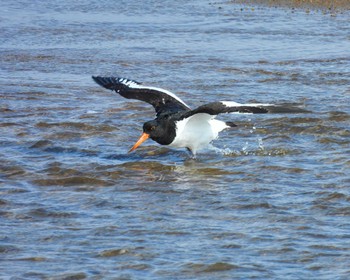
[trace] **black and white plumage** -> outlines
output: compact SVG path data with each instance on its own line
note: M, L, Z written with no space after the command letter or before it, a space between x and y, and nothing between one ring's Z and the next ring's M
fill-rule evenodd
M214 102L203 105L192 110L187 104L174 94L166 90L154 87L145 86L135 81L123 78L92 76L93 80L98 84L105 88L115 91L125 98L141 100L152 105L156 112L156 118L143 124L143 134L129 152L134 150L145 141L149 138L162 145L167 145L171 147L186 148L191 151L194 156L198 150L207 146L210 142L218 137L219 132L227 128L237 126L230 122L226 122L214 119L218 114L225 113L249 113L253 114L262 113L294 113L305 112L303 109L270 104L240 104L235 102L223 101Z

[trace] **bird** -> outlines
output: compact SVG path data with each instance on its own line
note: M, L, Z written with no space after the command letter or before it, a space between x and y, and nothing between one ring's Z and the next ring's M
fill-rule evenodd
M92 79L99 85L107 89L114 91L123 97L129 99L134 99L142 101L152 105L155 111L156 115L155 119L148 121L143 124L143 132L141 136L131 148L129 153L135 150L149 138L161 145L177 148L186 148L192 155L195 159L197 151L203 150L211 142L218 137L219 133L223 130L237 126L232 122L227 122L216 119L216 116L223 113L245 113L254 114L277 113L295 113L304 112L306 111L298 107L288 107L284 105L266 104L252 103L242 104L231 101L218 101L207 103L192 110L186 103L173 93L167 90L158 87L146 86L139 82L127 78L117 77L92 76Z

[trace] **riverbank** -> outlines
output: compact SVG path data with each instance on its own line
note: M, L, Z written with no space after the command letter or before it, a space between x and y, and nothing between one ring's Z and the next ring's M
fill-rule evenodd
M330 12L335 12L350 11L350 1L346 0L336 0L332 1L328 0L251 0L247 1L235 0L231 2L246 4L248 3L251 4L267 5L277 7L287 7L295 9L320 10L325 12L329 11Z

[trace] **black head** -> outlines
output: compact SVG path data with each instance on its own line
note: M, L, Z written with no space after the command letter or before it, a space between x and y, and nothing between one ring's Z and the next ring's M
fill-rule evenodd
M152 120L145 123L144 122L143 129L144 133L149 134L149 137L153 140L162 145L167 145L171 143L173 141L174 137L175 127L172 127L171 123L167 121Z
M175 131L175 123L171 121L165 120L153 120L145 123L144 122L143 129L143 133L139 139L136 143L130 150L129 152L133 151L145 141L149 138L150 138L158 143L162 145L168 145L174 140L176 132Z

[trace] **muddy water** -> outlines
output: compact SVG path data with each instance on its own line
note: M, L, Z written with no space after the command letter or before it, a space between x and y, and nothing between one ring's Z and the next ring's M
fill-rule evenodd
M0 279L348 279L350 275L350 129L350 44L349 13L333 16L315 12L259 7L252 9L230 3L213 4L206 1L146 1L64 1L14 1L2 4L0 15L0 236ZM298 104L312 113L294 115L222 116L221 119L234 121L239 127L226 132L195 160L190 159L186 151L168 149L150 141L131 154L126 153L141 132L142 122L153 118L153 110L146 104L124 99L97 86L90 77L97 74L123 76L171 90L193 106L217 100L272 102Z

